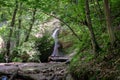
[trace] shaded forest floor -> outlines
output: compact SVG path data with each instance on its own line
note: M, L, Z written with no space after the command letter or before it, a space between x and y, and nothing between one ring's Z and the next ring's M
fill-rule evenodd
M77 60L80 60L78 61L73 61L71 65L70 71L72 75L75 79L76 80L80 80L78 79L83 80L120 80L120 55L119 53L115 53L117 54L110 52L112 53L106 54L100 54L97 58L93 56L92 58L91 56L91 58L87 56L87 57L82 55L80 56L79 56Z

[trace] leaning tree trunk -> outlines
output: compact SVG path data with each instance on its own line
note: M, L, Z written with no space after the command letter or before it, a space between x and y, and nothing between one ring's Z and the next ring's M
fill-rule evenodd
M29 30L28 29L28 33L26 37L24 42L27 42L29 38L31 31L35 21L35 15L37 10L38 9L34 8L32 17Z
M6 46L6 52L5 57L7 63L9 58L10 52L11 42L12 32L13 34L13 29L15 22L17 12L18 8L18 1L16 0L15 4L15 8L13 14L12 20L10 25L11 29L10 27L10 32L8 38L9 36Z
M115 37L112 27L111 22L110 11L109 4L108 0L104 0L104 4L105 14L107 27L108 32L110 39L111 45L113 46L115 41Z
M93 31L91 20L89 7L89 3L88 0L85 0L85 7L86 11L85 9L86 13L86 17L88 25L88 28L90 32L91 42L92 42L93 52L96 54L99 48L98 44L96 40L95 35Z

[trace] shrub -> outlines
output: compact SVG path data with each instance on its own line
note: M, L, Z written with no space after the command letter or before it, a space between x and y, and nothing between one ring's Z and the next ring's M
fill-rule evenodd
M48 60L48 58L51 54L53 50L53 40L50 36L49 38L49 35L45 35L41 38L38 38L35 43L35 47L37 51L38 50L40 55L39 56L39 57L42 63L43 62L47 62Z

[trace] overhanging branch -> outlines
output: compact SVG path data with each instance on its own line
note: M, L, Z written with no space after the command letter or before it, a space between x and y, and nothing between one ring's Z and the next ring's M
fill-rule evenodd
M44 14L48 15L57 19L68 27L75 37L76 37L80 42L81 40L78 36L70 26L71 25L69 25L61 19L54 15L43 12Z

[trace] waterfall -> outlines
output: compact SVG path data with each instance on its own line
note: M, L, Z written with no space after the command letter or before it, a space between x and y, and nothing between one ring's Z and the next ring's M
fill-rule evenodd
M52 36L55 42L54 48L53 52L51 56L60 56L60 54L58 53L60 53L58 49L60 45L59 46L58 40L58 36L60 29L58 28L56 28L53 33Z
M56 28L53 33L52 36L55 41L58 41L58 37L59 31L61 29L57 28Z

